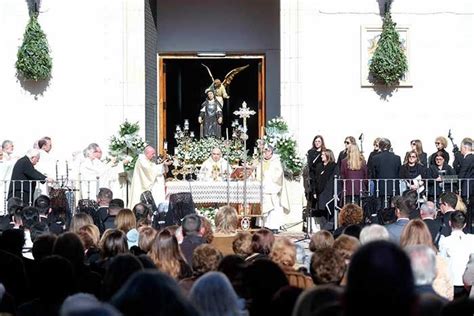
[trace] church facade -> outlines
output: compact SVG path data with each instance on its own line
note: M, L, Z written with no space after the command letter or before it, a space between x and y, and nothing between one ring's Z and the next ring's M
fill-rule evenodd
M395 152L403 153L407 150L411 139L422 139L427 152L434 152L434 138L439 135L446 136L451 127L456 141L472 135L473 103L471 74L474 67L474 8L470 0L440 1L393 1L392 16L402 32L408 58L409 74L402 86L391 89L373 86L365 81L369 32L382 26L381 2L370 0L352 1L306 0L207 1L203 4L197 1L145 0L118 0L113 3L100 0L85 0L73 6L69 1L41 0L39 21L48 38L53 60L53 72L49 81L40 83L19 81L16 75L15 60L28 19L28 8L25 2L14 0L3 0L0 5L1 36L0 75L2 114L0 138L14 140L17 155L23 155L42 135L53 138L53 153L58 160L66 160L92 142L97 142L106 151L110 138L125 119L140 123L142 136L151 144L160 146L168 138L163 110L177 105L164 102L163 89L177 86L179 82L166 81L162 66L165 58L187 57L222 58L261 58L263 70L256 64L255 71L263 71L256 81L259 86L253 106L261 111L255 125L257 135L265 121L279 115L283 116L299 144L301 155L307 151L314 135L323 134L327 146L337 152L342 149L345 135L364 136L363 150L369 153L374 137L382 136L391 138ZM240 93L239 77L248 75L243 72L233 79L230 102L236 102ZM197 122L197 115L187 110L189 105L182 101L185 107L175 119L179 121L186 118ZM198 96L204 101L203 86L197 86ZM202 68L202 77L209 81L209 75ZM187 96L191 88L183 88L181 93ZM225 64L220 71L225 74L227 69Z

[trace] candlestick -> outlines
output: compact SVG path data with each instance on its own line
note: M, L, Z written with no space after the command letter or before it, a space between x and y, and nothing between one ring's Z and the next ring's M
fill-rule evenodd
M190 120L186 119L184 121L184 129L185 131L189 130L189 121Z
M193 138L195 137L194 131L191 131L189 135L192 139Z
M176 125L176 130L177 132L181 131L180 125Z
M66 162L66 179L68 179L68 173L69 172L68 168L69 170L68 165L68 161L66 160L65 164Z

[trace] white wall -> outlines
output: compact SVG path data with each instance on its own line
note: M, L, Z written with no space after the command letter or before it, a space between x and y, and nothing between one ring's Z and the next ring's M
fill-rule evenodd
M33 142L43 136L50 136L53 140L53 153L57 159L70 159L71 152L84 149L90 142L97 142L107 151L109 137L117 132L119 124L126 118L132 121L139 121L142 127L141 134L144 135L144 14L143 1L125 0L117 0L113 2L102 0L86 0L79 2L59 0L43 0L40 10L39 21L49 41L53 63L52 77L47 88L42 95L34 96L20 85L16 77L15 63L17 51L22 42L23 35L28 19L28 11L26 1L10 0L2 0L0 4L0 41L2 45L0 52L0 75L1 107L0 140L9 139L14 141L17 155L23 155Z
M395 90L391 96L384 100L371 88L362 88L360 82L360 26L381 26L378 4L376 0L281 0L282 18L282 114L288 121L300 145L301 154L308 149L315 134L322 134L325 138L327 146L337 152L342 151L344 136L351 135L357 137L363 132L365 136L364 149L368 156L374 138L380 136L388 137L397 153L402 154L409 149L409 140L416 138L421 139L427 152L434 152L434 138L439 135L447 136L448 129L452 128L455 141L459 142L465 136L473 137L474 99L472 74L474 70L474 2L469 0L444 1L440 0L394 0L392 7L392 17L399 26L409 26L410 46L410 71L414 87Z

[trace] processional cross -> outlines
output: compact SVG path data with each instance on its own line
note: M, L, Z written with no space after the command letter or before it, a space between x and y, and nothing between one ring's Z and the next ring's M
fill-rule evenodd
M233 114L239 116L243 121L243 133L241 134L241 138L244 142L243 158L244 164L244 169L243 176L244 174L243 197L243 202L244 216L241 223L242 228L246 230L250 228L250 219L247 215L248 208L247 201L247 149L246 142L248 138L247 129L247 120L251 115L255 115L256 112L247 107L247 103L244 101L238 111L234 111Z

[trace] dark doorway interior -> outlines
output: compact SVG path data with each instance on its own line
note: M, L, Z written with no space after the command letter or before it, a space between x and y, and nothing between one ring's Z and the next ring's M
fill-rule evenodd
M227 127L231 137L231 122L238 118L232 113L241 107L243 101L247 101L247 106L258 112L248 120L248 129L249 139L247 143L248 148L253 147L258 136L258 124L259 120L258 101L259 65L263 58L221 58L217 59L201 58L164 58L163 63L166 73L166 109L165 113L166 125L166 132L164 136L171 151L175 146L174 134L177 124L182 126L185 119L189 119L191 131L199 138L199 125L197 120L202 103L206 97L204 92L211 84L211 78L203 64L207 65L211 71L215 79L223 80L227 73L233 69L249 64L247 68L235 76L227 90L230 98L224 101L223 110L224 120L222 128L222 136L225 137Z

